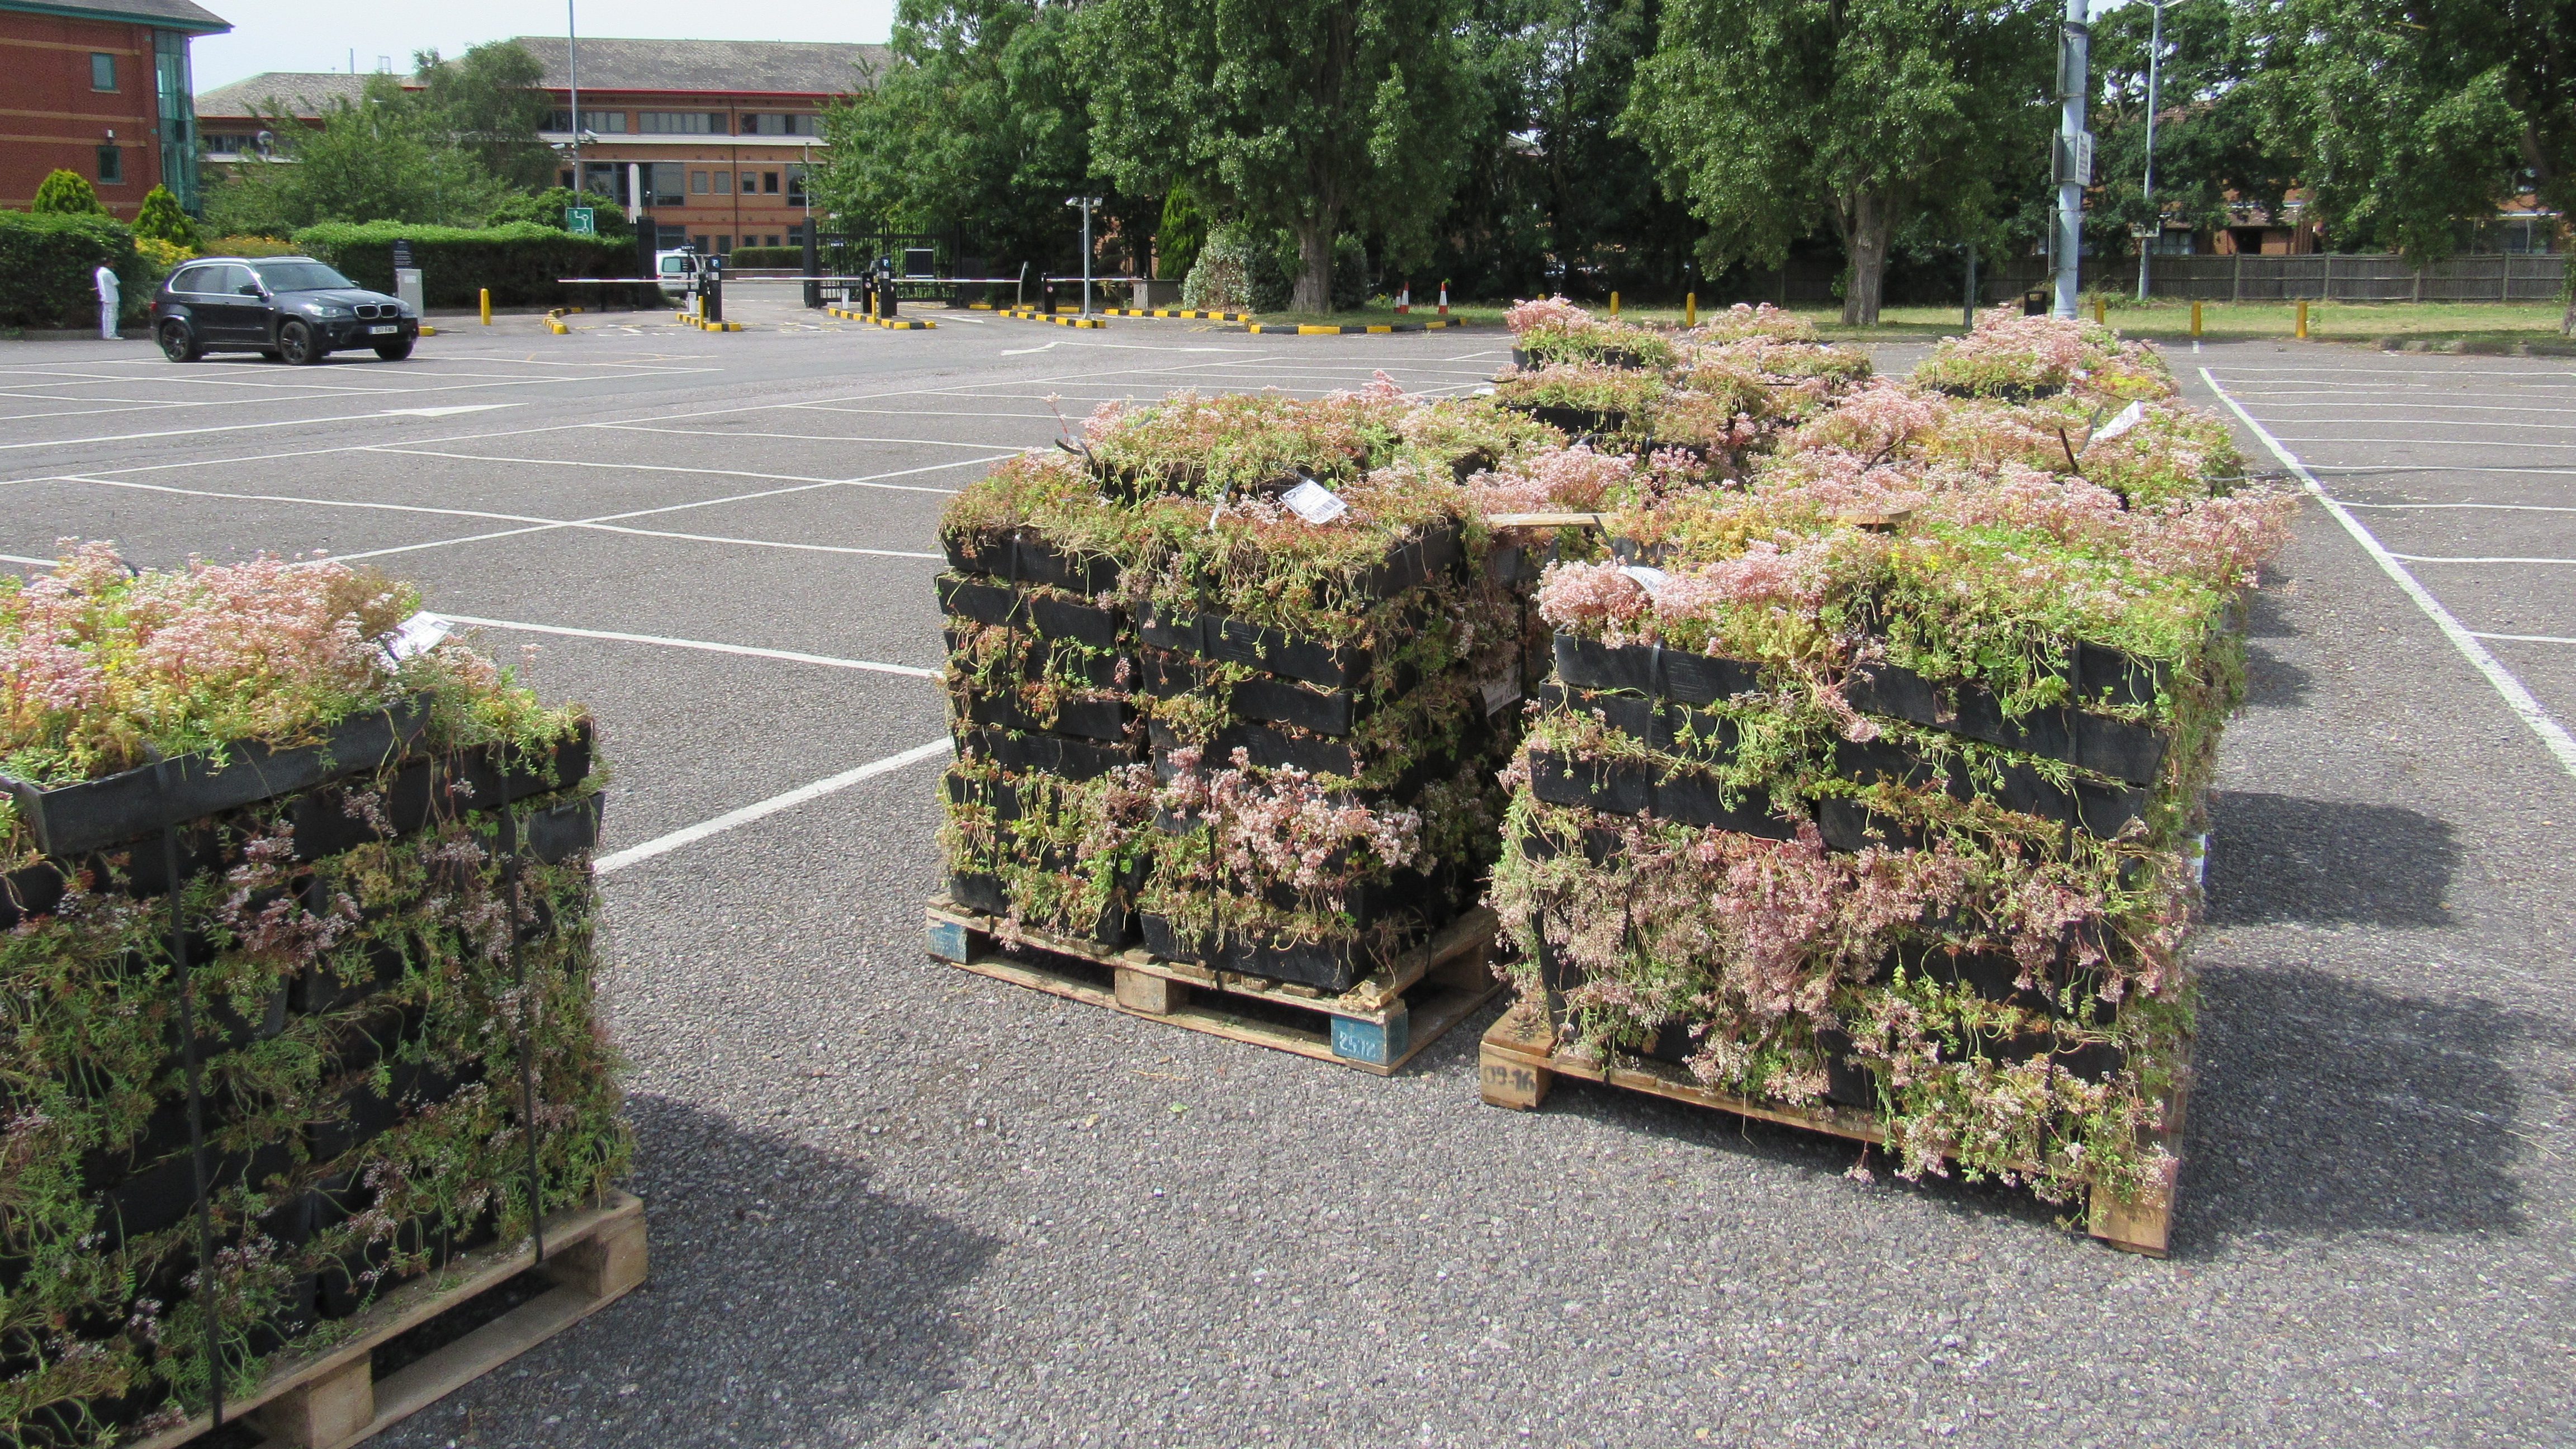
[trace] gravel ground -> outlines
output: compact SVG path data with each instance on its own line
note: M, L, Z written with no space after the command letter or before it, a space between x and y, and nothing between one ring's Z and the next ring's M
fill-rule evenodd
M2014 1189L1855 1179L1850 1146L1570 1081L1526 1116L1479 1105L1473 1048L1490 1010L1387 1080L1021 992L925 960L919 905L938 885L932 764L898 769L610 873L606 1011L626 1051L655 1272L635 1295L400 1426L382 1445L1293 1444L2523 1444L2576 1442L2568 1181L2543 1170L2576 1152L2567 854L2576 781L2332 517L2314 506L2256 616L2254 697L2228 738L2216 810L2202 1036L2172 1259L2111 1253ZM1383 366L1410 386L1467 386L1502 360L1498 335L1273 340L1136 322L1081 336L987 318L899 336L737 303L756 330L724 337L598 318L557 339L521 319L432 340L404 367L166 366L131 344L0 344L8 554L41 557L59 532L117 536L144 563L265 548L377 551L453 612L589 635L491 628L494 649L535 642L540 685L596 705L618 770L605 849L620 850L941 736L930 685L861 666L935 663L933 493L1055 430L1048 406L1179 387L1344 386ZM2552 466L2568 452L2482 445L2539 438L2572 381L2551 366L2249 343L2174 358L2200 398L2202 364L2271 429L2355 499L2558 505L2558 473L2383 473L2388 465ZM2561 569L2413 564L2473 633L2576 636ZM2545 555L2558 514L2422 510L2366 515L2403 554ZM2498 641L2548 709L2576 713L2568 645ZM2474 548L2399 534L2420 512ZM2304 392L2389 406L2296 409ZM508 406L428 418L389 409Z

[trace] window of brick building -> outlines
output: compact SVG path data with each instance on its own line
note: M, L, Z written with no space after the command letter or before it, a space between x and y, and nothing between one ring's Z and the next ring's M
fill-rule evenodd
M118 88L116 57L109 53L92 53L90 58L92 75L91 82L94 91L115 92Z
M119 185L124 182L121 148L113 144L97 147L98 182L104 185Z

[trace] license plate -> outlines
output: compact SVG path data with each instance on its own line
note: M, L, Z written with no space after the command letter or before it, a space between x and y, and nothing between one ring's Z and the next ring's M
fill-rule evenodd
M396 334L400 329L395 325L374 325L367 329L370 335L389 335Z

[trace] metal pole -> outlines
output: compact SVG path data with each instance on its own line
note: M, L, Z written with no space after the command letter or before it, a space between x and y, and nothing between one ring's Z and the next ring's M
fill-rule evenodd
M1975 326L1975 315L1978 298L1978 259L1974 241L1963 243L1965 263L1965 283L1963 297L1963 330L1973 331Z
M571 117L573 176L572 190L577 194L581 191L584 177L581 155L582 118L579 103L577 57L577 28L574 9L575 0L567 0L568 78Z
M2160 87L2161 19L2164 0L2153 0L2145 138L2145 157L2142 193L2149 212L2149 225L2156 229L2154 237L2141 238L2138 287L2138 301L2148 301L2150 283L2149 258L2155 242L2161 238L2161 219L2154 206L2153 163Z
M2061 114L2054 316L2071 320L2078 316L2084 179L2076 167L2086 133L2088 86L2089 33L2087 0L2067 0L2061 35L2059 86Z
M1091 311L1092 277L1091 210L1093 199L1086 195L1082 200L1083 284L1081 314L1087 317Z

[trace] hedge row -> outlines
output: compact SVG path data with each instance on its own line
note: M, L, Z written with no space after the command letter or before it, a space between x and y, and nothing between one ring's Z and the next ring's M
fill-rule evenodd
M0 327L63 329L95 327L97 318L95 268L107 264L120 278L126 317L136 316L149 306L158 272L138 253L130 227L105 216L45 214L0 211Z
M576 235L529 222L473 229L391 222L364 223L323 223L297 231L293 239L300 250L337 268L359 285L390 293L394 287L392 250L395 240L408 240L414 265L423 272L424 303L431 308L475 306L481 289L489 288L494 305L515 306L652 302L627 289L559 285L559 279L633 276L637 259L632 245Z

